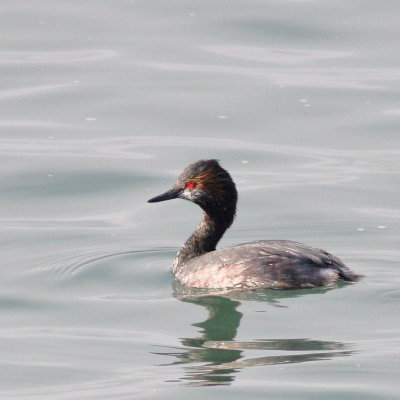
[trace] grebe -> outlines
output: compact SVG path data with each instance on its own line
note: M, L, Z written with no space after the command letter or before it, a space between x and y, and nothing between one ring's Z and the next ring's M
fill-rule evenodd
M158 202L177 198L186 199L200 206L204 213L198 226L178 252L173 263L172 270L176 278L184 285L199 288L228 289L256 289L263 288L284 289L307 288L327 285L340 280L355 281L359 275L351 271L336 257L323 250L293 241L285 240L262 240L216 250L216 245L233 221L236 213L237 195L236 187L229 173L219 165L216 159L198 161L185 168L172 188L165 193L148 200L149 203Z

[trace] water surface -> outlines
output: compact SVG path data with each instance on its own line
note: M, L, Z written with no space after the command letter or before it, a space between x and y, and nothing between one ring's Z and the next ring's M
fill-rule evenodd
M69 2L64 0L33 2L20 0L3 4L1 14L0 87L1 219L0 320L0 399L91 399L174 398L319 399L396 399L399 395L400 296L399 259L400 82L398 17L400 6L396 1L311 1L155 1ZM182 168L200 158L219 158L237 182L240 197L237 220L221 242L221 247L258 239L291 239L328 249L365 277L358 284L300 291L206 292L179 287L168 270L176 251L195 226L201 213L194 205L180 201L147 205L146 200L168 189Z

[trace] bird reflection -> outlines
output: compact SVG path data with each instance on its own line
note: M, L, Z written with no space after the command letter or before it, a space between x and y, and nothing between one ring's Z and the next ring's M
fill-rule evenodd
M354 351L349 350L349 345L342 342L314 340L304 338L282 339L266 339L247 342L239 342L234 340L243 314L237 310L241 300L247 300L267 302L274 306L280 306L278 299L306 295L307 291L303 290L295 291L278 291L264 290L249 292L221 292L211 293L185 287L175 283L174 290L174 295L182 301L202 306L208 310L208 316L206 320L192 325L201 328L201 336L193 338L180 338L183 348L174 348L172 352L157 352L157 354L172 356L177 360L166 365L185 364L185 376L181 378L187 385L207 386L212 385L226 385L232 383L240 370L246 367L299 363L321 360L327 360L335 357L351 355ZM280 355L270 355L253 358L245 358L243 353L247 350L278 351L285 353ZM309 293L324 293L332 288L312 289Z

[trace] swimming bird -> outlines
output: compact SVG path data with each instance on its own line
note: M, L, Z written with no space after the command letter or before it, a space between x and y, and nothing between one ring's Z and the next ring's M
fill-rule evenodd
M190 201L201 207L204 212L199 225L179 250L172 265L173 274L184 285L197 288L228 289L240 289L247 290L264 288L281 289L290 289L309 288L328 285L340 280L351 282L357 280L359 275L352 271L338 258L324 250L289 240L263 240L246 243L226 248L216 249L217 244L227 229L231 226L236 214L237 196L236 186L228 172L220 166L218 160L200 160L191 164L184 169L171 189L164 193L147 201L151 203L179 198Z

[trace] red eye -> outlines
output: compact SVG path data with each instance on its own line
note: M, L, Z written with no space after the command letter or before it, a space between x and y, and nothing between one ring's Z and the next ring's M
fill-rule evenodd
M196 183L191 181L185 183L185 188L187 188L192 189L196 187Z

